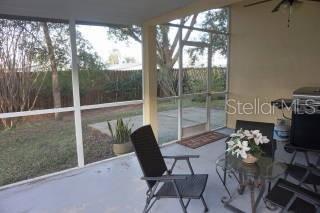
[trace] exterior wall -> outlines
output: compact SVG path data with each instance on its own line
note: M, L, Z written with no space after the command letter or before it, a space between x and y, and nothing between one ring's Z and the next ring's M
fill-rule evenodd
M231 28L230 63L229 83L230 99L236 99L237 101L253 103L255 98L259 98L261 103L266 102L283 97L291 98L293 90L303 86L320 86L320 4L311 2L304 3L297 10L293 11L291 27L287 28L287 13L280 11L277 13L270 13L277 2L272 2L247 8L243 7L244 3L239 3L231 6ZM257 114L246 115L242 114L228 115L228 127L234 127L236 119L270 122L275 122L276 118L281 118L281 114L279 110L275 110L275 115L262 115ZM267 112L267 107L263 109ZM229 111L232 111L229 106Z

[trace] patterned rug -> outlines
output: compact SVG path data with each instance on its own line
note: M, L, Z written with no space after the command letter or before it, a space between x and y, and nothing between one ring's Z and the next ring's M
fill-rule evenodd
M211 132L202 133L202 134L186 138L178 142L178 144L180 144L190 148L195 149L199 147L203 146L207 144L215 142L223 138L229 137L228 136L221 133L211 131Z

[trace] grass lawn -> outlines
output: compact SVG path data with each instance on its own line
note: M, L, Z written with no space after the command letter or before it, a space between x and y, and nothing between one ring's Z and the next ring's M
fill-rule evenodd
M75 135L75 130L73 116L68 113L68 115L63 114L63 120L57 121L52 118L47 116L42 119L38 118L31 121L25 121L18 123L15 128L4 130L0 130L0 185L4 185L59 171L77 166L76 142ZM83 112L83 135L85 162L89 163L108 158L113 157L110 146L108 142L108 138L103 135L90 131L87 126L89 124L114 119L120 116L126 117L142 113L141 106L131 108L123 107L121 109L105 110L90 110Z
M178 102L175 98L175 100L168 100L158 101L158 112L166 111L168 110L177 109L178 107ZM189 107L204 107L206 106L206 102L202 101L194 101L190 99L184 99L182 103L182 104L184 108ZM213 99L215 100L211 100L211 104L210 104L213 108L220 109L224 109L225 107L225 100L223 99Z
M65 121L43 120L45 121L28 122L13 129L0 131L0 185L3 185L19 181L65 169L77 166L76 147L74 125L73 121Z

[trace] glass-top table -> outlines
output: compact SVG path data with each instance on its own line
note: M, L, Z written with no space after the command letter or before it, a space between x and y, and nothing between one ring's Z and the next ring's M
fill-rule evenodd
M236 212L244 212L239 209L235 207L230 204L232 200L232 196L228 187L227 186L227 178L233 176L239 184L238 194L243 194L246 187L250 187L252 213L255 213L258 206L265 191L266 186L266 182L270 182L275 179L284 174L287 168L286 164L273 159L270 157L260 157L258 161L252 164L248 164L244 162L239 158L230 154L224 154L219 156L216 162L216 169L217 173L225 188L229 196L230 197L223 197L222 200L226 207ZM255 189L256 187L260 189L257 197L255 200Z

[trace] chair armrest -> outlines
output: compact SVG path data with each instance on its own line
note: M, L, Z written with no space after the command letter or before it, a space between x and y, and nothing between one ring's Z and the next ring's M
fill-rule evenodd
M302 199L317 205L320 205L320 201L319 198L317 198L304 192L303 190L296 188L280 183L279 182L278 186L292 192L298 197Z
M198 158L201 156L197 155L180 155L176 156L163 156L163 158L168 159L183 160L189 159L192 158Z
M229 138L228 136L225 140L225 144L226 148L225 148L227 151L228 147L227 141L228 143L231 139L230 135Z
M305 152L309 152L320 153L320 150L311 149L299 147L289 144L286 144L284 148L287 149L291 149L295 151Z
M198 158L201 156L197 155L182 155L178 156L163 156L164 159L174 159L174 162L170 169L168 171L169 174L171 174L173 170L174 169L177 162L177 161L184 160L187 162L189 168L192 175L194 174L194 172L190 162L190 158Z
M155 177L141 177L142 180L150 181L154 181L165 182L177 180L183 180L187 178L185 175L163 175L165 176Z

